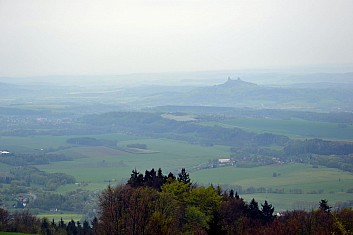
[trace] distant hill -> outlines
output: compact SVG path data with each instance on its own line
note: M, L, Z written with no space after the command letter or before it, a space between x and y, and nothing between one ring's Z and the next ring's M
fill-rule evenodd
M278 86L271 86L259 85L244 81L239 78L235 80L228 78L224 83L217 85L197 88L186 92L168 92L167 94L161 93L150 96L144 98L143 102L151 106L164 105L192 105L211 106L234 107L246 107L259 109L268 108L319 111L353 111L353 86L345 86L341 84L336 86L323 86L323 83L318 83L317 88L313 82L306 87L304 83L299 86L294 85Z
M238 80L232 80L229 76L228 79L225 83L218 85L213 86L216 87L228 89L242 89L253 88L258 87L258 85L254 83L246 82L242 80L239 78L236 79Z
M33 78L10 78L0 77L0 97L4 99L12 99L11 103L33 103L45 101L49 101L53 104L80 105L86 104L90 105L95 104L100 109L104 105L113 105L112 110L116 105L135 109L167 105L196 106L211 106L262 109L284 109L329 112L340 112L347 111L353 113L353 73L324 73L302 74L262 73L245 73L239 78L232 79L226 76L232 72L224 72L206 73L147 74L108 76L66 76L60 77L52 76ZM186 79L196 79L194 83L180 82ZM130 86L125 86L125 81L130 81ZM217 82L223 77L225 82ZM135 80L140 81L132 86Z
M287 77L288 80L292 80L295 83L321 83L340 84L338 83L345 84L353 84L353 72L348 72L350 73L316 73L300 75L292 75Z
M11 84L7 83L0 83L0 96L4 96L13 95L21 93L27 93L30 91L24 87L25 86Z

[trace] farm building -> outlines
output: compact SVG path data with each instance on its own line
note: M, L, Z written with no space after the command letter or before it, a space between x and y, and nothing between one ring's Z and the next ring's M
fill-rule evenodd
M236 161L233 160L229 158L222 158L218 159L218 166L231 166L235 165Z

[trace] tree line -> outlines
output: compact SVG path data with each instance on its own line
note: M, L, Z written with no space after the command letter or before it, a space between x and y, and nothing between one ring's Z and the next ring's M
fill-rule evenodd
M93 146L103 146L112 147L116 147L117 143L114 141L102 139L98 139L91 137L74 137L76 138L71 138L66 141L67 143L76 145Z
M184 113L188 113L202 115L207 118L214 118L210 120L216 120L222 118L242 117L282 119L286 119L297 118L310 121L315 121L328 122L342 124L353 124L353 113L349 112L325 112L297 111L282 109L257 109L241 108L229 107L207 106L188 106L168 105L165 106L161 106L150 108L150 110L157 112L166 112L173 113L177 112Z
M66 223L62 219L56 223L54 220L50 221L45 217L41 219L31 214L28 210L18 211L12 213L0 207L0 231L9 232L32 234L55 235L88 235L99 234L97 230L97 226L98 222L97 218L93 219L90 224L88 221L81 222L72 220Z
M90 213L95 206L98 193L92 192L87 190L77 189L75 191L71 191L64 194L60 194L51 192L39 192L36 194L37 198L30 203L29 206L32 211L41 210L47 211L51 209L61 211L81 213L83 214L85 213L87 217L92 218L95 216Z
M12 154L4 155L0 155L0 162L10 165L15 166L41 165L48 164L52 162L65 161L70 161L73 159L69 157L62 154L57 154L49 153L51 154L43 153L28 153L24 154L18 153L10 153Z
M36 168L32 166L25 166L23 167L18 167L12 168L8 174L4 175L0 175L0 183L9 184L20 187L29 187L35 185L43 186L47 190L52 191L63 185L75 183L75 177L62 173L47 173Z
M353 154L353 143L340 141L328 141L319 139L301 140L293 140L286 136L270 133L264 133L258 134L246 131L239 128L227 128L219 126L206 126L200 125L196 122L180 122L163 118L159 113L129 112L113 112L109 113L84 116L79 121L93 129L100 129L109 132L121 131L138 135L156 136L177 139L181 139L193 143L205 145L214 145L218 144L236 147L241 147L246 146L251 147L270 146L277 145L283 148L280 154L294 156L294 155L310 153L311 154L330 155L334 154L341 155L346 155Z

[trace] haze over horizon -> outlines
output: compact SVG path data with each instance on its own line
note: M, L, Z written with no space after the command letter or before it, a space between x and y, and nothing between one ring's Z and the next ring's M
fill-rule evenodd
M311 65L336 65L353 63L353 29L350 24L353 20L353 2L349 0L331 1L249 0L221 1L201 0L140 0L118 1L106 0L74 1L64 0L60 1L32 0L23 1L17 0L1 0L0 5L0 76L85 75L203 71L304 67Z

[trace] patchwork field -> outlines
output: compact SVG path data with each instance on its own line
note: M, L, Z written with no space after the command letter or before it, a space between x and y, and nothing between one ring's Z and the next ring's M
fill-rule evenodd
M109 184L118 184L126 182L133 168L143 172L147 169L156 168L162 168L165 174L170 171L177 173L180 168L184 167L188 169L213 159L229 156L229 147L223 146L204 147L180 142L162 139L138 139L119 141L121 145L144 143L151 149L158 151L158 153L144 154L133 154L105 147L76 147L61 151L69 156L75 157L73 161L52 163L48 165L40 165L36 167L49 172L62 172L75 176L78 182L86 182L85 186L67 185L58 190L63 193L74 190L79 187L91 190L102 189ZM207 169L191 172L190 176L194 183L204 184L240 186L244 189L251 187L275 190L284 190L284 193L264 193L246 194L240 195L249 201L253 197L259 200L267 200L275 205L278 211L298 207L305 202L303 208L314 204L324 198L333 203L350 200L352 195L345 192L353 187L353 175L336 169L321 167L313 169L311 165L299 164L288 164L286 165L274 165L251 168L226 167ZM301 194L288 193L292 190L301 190ZM278 176L273 177L274 173Z
M52 173L57 172L65 173L75 177L76 181L85 184L71 184L60 187L57 191L62 194L80 188L91 190L99 190L104 188L109 184L116 184L125 183L134 168L143 173L147 169L155 169L162 168L164 175L171 171L175 174L182 168L189 170L192 181L199 184L228 185L232 187L240 186L244 189L252 187L257 188L264 187L266 192L240 195L247 200L254 198L262 204L265 199L274 205L277 211L289 209L307 208L312 206L322 199L328 199L331 204L338 202L352 200L352 195L346 191L353 188L353 175L336 169L321 167L313 169L311 165L298 164L274 165L251 168L228 167L207 169L196 171L190 170L199 165L206 163L210 160L230 157L230 146L213 146L209 147L191 144L181 141L162 139L145 138L120 134L106 134L89 136L98 139L117 141L117 147L93 146L81 146L68 144L66 140L76 136L56 136L0 137L0 146L14 152L25 153L41 152L41 149L52 149L52 153L58 153L71 157L72 161L53 162L49 164L35 166L42 170ZM230 127L238 126L247 128L253 131L261 132L266 131L299 136L303 138L317 132L317 137L332 139L351 139L353 135L352 126L340 127L336 124L303 122L299 120L267 120L245 119L234 119L220 124ZM147 150L141 151L126 151L118 146L126 146L132 144L143 144L147 146ZM1 173L9 170L11 166L0 164ZM302 192L299 194L292 194L293 190ZM276 190L282 190L281 193L272 193ZM289 121L292 125L287 126Z

